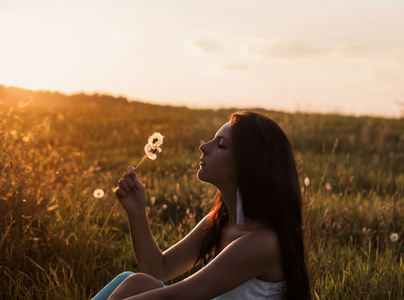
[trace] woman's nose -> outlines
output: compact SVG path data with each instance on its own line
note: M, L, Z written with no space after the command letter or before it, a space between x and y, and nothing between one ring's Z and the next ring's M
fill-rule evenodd
M203 153L206 153L207 148L207 144L209 143L204 143L199 146L199 150Z

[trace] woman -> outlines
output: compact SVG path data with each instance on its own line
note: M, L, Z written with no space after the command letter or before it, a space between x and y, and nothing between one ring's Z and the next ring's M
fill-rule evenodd
M130 167L121 180L115 193L127 213L134 252L140 269L141 273L128 276L113 292L109 299L211 299L217 297L217 299L310 299L309 283L304 258L301 205L301 195L295 161L291 146L285 134L275 122L266 116L251 112L237 112L230 117L230 121L222 126L212 140L200 146L202 153L198 178L217 187L217 193L213 200L214 205L209 214L181 241L166 251L162 253L151 234L145 210L146 203L145 188L139 181L134 168ZM202 262L206 264L202 269L186 279L166 287L162 282L172 279L191 269L195 265ZM116 279L114 288L123 279Z

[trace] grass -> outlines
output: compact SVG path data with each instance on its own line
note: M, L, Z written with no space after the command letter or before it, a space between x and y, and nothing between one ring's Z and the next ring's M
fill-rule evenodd
M191 110L179 107L158 106L98 95L78 95L72 96L0 87L0 278L0 299L88 299L117 274L123 271L137 269L133 256L128 233L126 217L121 208L115 210L101 235L100 230L115 202L113 190L128 165L135 165L143 155L143 147L148 136L155 131L160 131L165 137L163 151L156 161L146 161L140 168L140 180L146 184L149 202L148 211L152 230L161 248L165 249L186 235L207 212L209 200L215 192L214 188L197 180L195 175L198 168L200 142L211 138L233 110ZM335 115L293 114L258 110L271 116L280 123L291 140L295 150L305 203L304 209L307 255L307 261L314 299L404 299L403 227L404 221L402 192L404 183L404 123L402 119L389 119L366 117L359 118ZM99 199L93 196L93 191L99 188L105 191L104 197ZM396 243L390 240L390 233L398 233L400 238ZM310 180L310 185L303 184L306 177Z

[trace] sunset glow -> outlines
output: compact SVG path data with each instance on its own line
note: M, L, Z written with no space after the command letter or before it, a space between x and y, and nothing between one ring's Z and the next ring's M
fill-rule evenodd
M88 93L99 92L148 102L196 107L237 107L241 108L260 107L279 110L296 111L334 112L358 115L367 114L400 117L404 111L404 20L404 2L396 0L349 1L289 0L275 2L264 0L186 1L182 0L170 1L159 0L143 1L120 0L80 1L55 0L27 1L2 0L0 6L0 84L33 89L42 89L67 93L84 92Z

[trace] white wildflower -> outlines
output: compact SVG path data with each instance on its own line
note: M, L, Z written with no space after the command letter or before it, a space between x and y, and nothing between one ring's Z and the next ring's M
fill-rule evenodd
M101 189L96 189L95 191L94 189L93 196L98 199L99 199L103 197L104 195L104 191Z
M392 233L390 236L391 243L392 242L397 242L399 239L399 237L397 233Z

